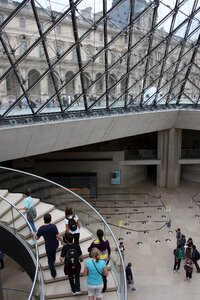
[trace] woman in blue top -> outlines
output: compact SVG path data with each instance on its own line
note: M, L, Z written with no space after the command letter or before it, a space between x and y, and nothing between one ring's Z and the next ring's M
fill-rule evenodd
M85 264L84 268L83 275L87 275L88 298L88 300L92 300L96 299L97 300L101 300L102 296L103 281L102 276L103 275L107 277L108 275L108 270L106 266L106 264L104 260L100 260L100 253L99 249L95 248L93 248L90 253L91 259L88 259Z

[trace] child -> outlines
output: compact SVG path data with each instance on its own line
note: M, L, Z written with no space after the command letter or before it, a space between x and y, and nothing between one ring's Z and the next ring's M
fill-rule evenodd
M124 256L125 248L123 242L120 242L119 246L119 250L120 249L123 260L124 262Z
M174 273L177 271L178 272L180 272L180 267L182 256L181 245L178 245L177 249L174 250Z

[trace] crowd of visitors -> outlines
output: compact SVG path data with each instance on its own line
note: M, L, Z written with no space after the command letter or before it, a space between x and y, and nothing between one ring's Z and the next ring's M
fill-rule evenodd
M180 228L179 227L176 231L176 237L177 243L176 248L173 252L174 256L174 266L173 270L175 274L176 271L180 272L181 261L185 259L183 266L184 266L185 274L185 281L191 282L190 281L192 278L193 270L193 266L195 265L197 274L198 273L200 273L200 268L198 262L200 258L200 254L196 246L193 242L193 240L190 236L186 242L186 236L182 233Z
M80 284L80 275L86 275L87 277L88 299L101 299L102 295L107 289L107 278L109 269L108 265L110 260L111 250L109 241L105 239L103 230L99 229L96 231L97 238L89 245L88 250L89 258L85 260L83 272L81 272L82 252L81 248L79 244L81 223L77 215L73 213L72 208L65 208L65 217L64 221L65 229L65 234L61 236L55 224L51 223L51 215L48 213L43 216L44 224L38 228L37 232L33 231L33 235L37 241L41 236L44 238L46 254L47 254L49 269L50 267L51 276L55 279L57 275L55 264L56 258L56 251L59 246L59 241L62 246L60 258L60 262L64 262L64 274L68 276L72 294L77 295L81 293Z

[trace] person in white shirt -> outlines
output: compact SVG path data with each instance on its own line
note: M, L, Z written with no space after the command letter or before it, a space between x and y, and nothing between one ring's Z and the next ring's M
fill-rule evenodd
M66 208L65 211L65 217L64 221L66 228L66 232L73 234L73 241L75 244L79 244L80 232L81 224L79 219L77 215L75 214L73 214L73 212L72 208Z

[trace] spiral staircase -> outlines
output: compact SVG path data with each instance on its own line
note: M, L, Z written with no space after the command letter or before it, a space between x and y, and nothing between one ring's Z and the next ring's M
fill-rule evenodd
M57 250L56 261L57 278L53 279L50 273L47 261L43 237L37 243L39 258L39 262L44 281L44 299L61 299L59 300L68 299L87 299L87 292L86 277L81 276L81 289L82 293L79 295L72 295L68 278L63 271L63 264L59 260L61 250L62 246L60 244ZM30 248L33 248L34 242L26 223L25 224L23 218L20 218L16 210L13 214L14 222L12 219L10 210L7 204L4 200L5 199L17 208L23 207L23 194L19 192L10 192L6 189L1 189L0 192L0 222L11 228L15 227L16 233L22 237L26 241ZM38 197L32 197L37 211L37 217L35 221L36 228L39 228L43 223L43 217L45 213L50 213L52 216L52 223L56 224L58 229L61 234L64 234L65 225L64 224L64 211L57 208L52 204L40 201ZM120 295L117 280L113 270L116 266L116 259L114 264L111 263L108 279L108 288L104 295L104 299L114 300L122 299ZM80 235L80 244L82 251L84 260L87 259L88 255L87 249L93 239L93 234L86 228L82 225ZM101 225L94 221L92 225L94 232ZM30 299L40 299L42 298L33 297ZM12 298L5 298L5 300L13 299ZM114 247L111 242L111 246L114 250ZM84 262L83 260L82 267L83 269ZM63 205L61 200L61 207ZM12 275L16 277L16 274Z

